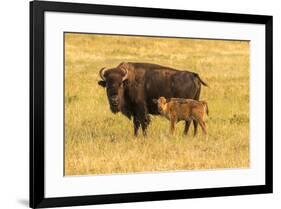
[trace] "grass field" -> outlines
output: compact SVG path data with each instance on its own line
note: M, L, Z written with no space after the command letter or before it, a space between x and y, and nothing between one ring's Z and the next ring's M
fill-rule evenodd
M242 168L249 167L249 46L249 42L243 41L231 41L188 39L160 38L121 36L108 36L85 34L76 34L66 33L65 38L65 175L77 175L159 171L228 168ZM180 69L187 69L199 73L201 77L210 87L202 87L201 99L208 101L210 113L207 122L207 126L209 134L207 142L202 135L202 131L199 126L199 136L192 138L193 126L191 126L188 137L182 135L184 124L179 122L176 127L176 133L173 137L169 133L169 121L158 116L153 116L151 124L148 129L148 135L145 139L141 134L136 139L133 135L133 123L120 113L115 115L110 112L105 90L96 83L99 79L98 72L103 67L113 67L125 61L155 63Z

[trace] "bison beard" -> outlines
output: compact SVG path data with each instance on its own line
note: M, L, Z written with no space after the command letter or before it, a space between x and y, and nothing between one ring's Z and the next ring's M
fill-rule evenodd
M162 96L166 98L171 98L175 97L180 98L186 98L198 100L200 99L201 84L208 86L201 79L198 74L187 71L182 71L160 65L147 63L120 63L117 67L109 69L104 68L100 70L100 74L101 80L97 83L106 89L108 99L111 111L114 113L121 112L130 119L133 117L134 131L135 136L137 136L139 128L141 127L145 137L147 128L150 122L149 114L155 115L159 115L157 105L153 103L153 99L158 98ZM187 134L191 122L189 120L185 125L184 133ZM193 120L194 128L194 137L197 133L197 129L198 123Z

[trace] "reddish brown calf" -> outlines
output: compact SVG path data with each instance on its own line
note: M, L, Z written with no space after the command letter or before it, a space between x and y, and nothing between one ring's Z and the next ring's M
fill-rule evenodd
M166 98L162 97L161 96L158 100L154 99L153 102L157 104L159 113L163 116L170 120L171 124L171 133L173 134L175 130L175 124L180 121L184 120L185 121L189 121L193 120L197 121L200 125L205 136L207 134L206 125L204 118L206 112L208 115L208 106L207 102L203 101L197 101L192 99L172 98L167 100ZM186 131L183 132L186 134Z

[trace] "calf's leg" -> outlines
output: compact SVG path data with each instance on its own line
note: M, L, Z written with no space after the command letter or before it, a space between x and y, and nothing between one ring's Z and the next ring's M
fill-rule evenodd
M184 134L185 135L187 135L191 122L192 121L187 121L189 120L185 121Z
M206 124L202 119L199 119L198 121L201 127L204 134L205 135L207 135Z
M170 125L170 131L173 136L175 131L175 126L176 120L175 119L171 119L170 122L171 127Z
M194 130L194 138L197 134L198 126L198 122L195 120L193 120Z

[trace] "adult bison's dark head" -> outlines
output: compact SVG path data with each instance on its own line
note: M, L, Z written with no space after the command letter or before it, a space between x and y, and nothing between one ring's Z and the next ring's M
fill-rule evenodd
M99 73L101 79L102 80L98 81L98 84L103 87L106 88L107 95L110 106L111 112L115 113L119 112L124 104L124 85L128 78L128 69L124 68L117 67L117 68L108 69L102 68Z

